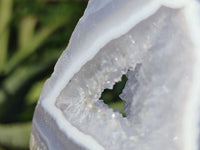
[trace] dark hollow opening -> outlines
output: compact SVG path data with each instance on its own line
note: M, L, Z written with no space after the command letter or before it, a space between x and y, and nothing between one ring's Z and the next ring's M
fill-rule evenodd
M119 96L122 92L122 91L124 88L127 81L127 79L126 75L123 75L120 82L118 82L114 85L113 89L105 89L102 93L100 99L100 100L104 100L102 101L110 107L108 108L111 108L116 111L118 111L123 115L121 116L126 117L126 114L124 112L124 107L125 103Z

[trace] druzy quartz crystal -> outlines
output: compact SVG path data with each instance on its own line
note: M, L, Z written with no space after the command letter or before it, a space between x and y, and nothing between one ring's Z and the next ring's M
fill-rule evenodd
M157 0L90 0L87 9L75 28L68 46L59 59L56 65L52 76L46 81L34 114L30 145L30 149L55 150L160 150L200 150L200 32L200 15L199 2L194 0L172 0L174 1ZM122 75L126 75L128 80L120 96L125 103L125 109L126 117L122 117L120 113L115 111L99 100L101 94L104 89L112 89L114 84L121 80Z

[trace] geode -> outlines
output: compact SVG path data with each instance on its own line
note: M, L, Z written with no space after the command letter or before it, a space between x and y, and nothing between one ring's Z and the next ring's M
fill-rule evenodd
M87 8L83 16L78 23L72 35L68 46L59 59L52 75L46 82L41 95L34 114L30 146L32 150L36 149L61 150L80 150L84 149L93 150L186 150L200 150L200 143L200 53L200 13L199 2L194 0L175 0L171 1L159 0L90 0ZM121 97L125 103L125 109L126 117L122 117L120 113L115 111L99 100L101 94L104 89L112 89L114 84L120 80L122 75L126 75L128 80L122 93Z

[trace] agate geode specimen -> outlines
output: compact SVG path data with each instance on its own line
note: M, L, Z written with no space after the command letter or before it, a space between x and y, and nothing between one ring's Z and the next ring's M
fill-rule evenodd
M194 0L113 0L90 0L84 15L80 20L74 31L68 46L56 64L54 72L49 80L45 84L34 114L30 146L32 150L36 149L63 150L77 150L81 149L94 150L183 150L199 150L200 126L200 28L200 15L199 2ZM128 80L120 97L126 102L125 111L127 117L124 118L120 113L114 111L101 101L99 99L103 90L107 88L112 88L114 84L120 80L122 75L126 75Z

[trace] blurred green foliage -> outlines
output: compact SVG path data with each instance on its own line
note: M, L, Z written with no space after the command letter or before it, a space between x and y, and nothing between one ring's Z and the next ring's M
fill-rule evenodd
M60 2L56 1L52 2L47 0L0 0L0 150L17 150L28 149L30 132L31 130L31 122L36 104L45 81L53 71L53 68L58 58L66 47L72 32L79 19L82 15L87 4L86 0L68 0ZM112 108L121 112L125 116L123 112L124 103L119 97L119 95L122 91L127 79L124 75L122 81L115 85L113 90L106 89L102 94L101 99Z
M0 0L0 149L28 149L29 139L31 127L31 123L33 112L40 94L44 81L49 77L52 72L56 61L67 45L70 36L77 22L82 15L87 4L86 2L73 0L65 2L54 2L34 0Z

